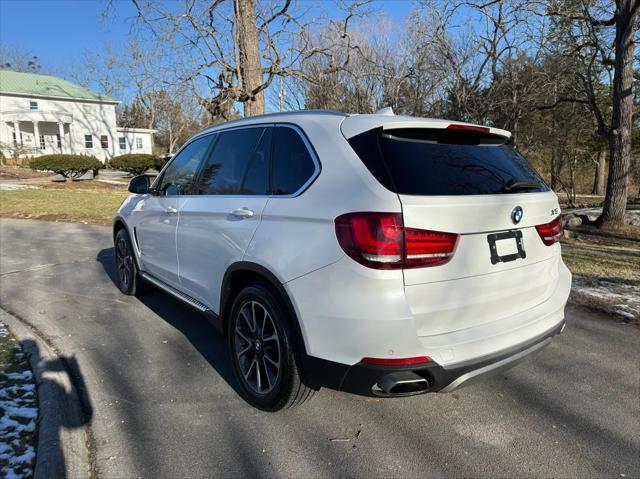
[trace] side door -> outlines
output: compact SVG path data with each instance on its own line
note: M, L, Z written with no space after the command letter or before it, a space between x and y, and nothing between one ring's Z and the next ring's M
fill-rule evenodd
M208 135L195 139L183 147L164 170L153 186L153 193L142 201L136 213L138 217L134 230L140 253L142 268L153 276L175 287L179 286L178 265L176 247L176 230L179 219L179 212L185 201L185 195L189 193L193 185L194 180L213 142L214 135Z
M182 288L193 297L218 312L219 298L223 276L229 265L241 260L261 220L261 215L267 200L269 154L272 127L259 125L235 128L221 132L212 152L201 171L192 195L186 201L181 210L177 238L178 258Z

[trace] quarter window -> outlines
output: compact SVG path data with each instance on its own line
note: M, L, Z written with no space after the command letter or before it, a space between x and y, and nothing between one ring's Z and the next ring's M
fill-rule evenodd
M197 139L191 142L178 153L167 167L162 175L158 189L158 194L168 196L189 194L192 183L202 163L215 135L209 135Z
M109 147L108 140L108 136L106 135L101 135L100 140L101 144L101 148L106 149L110 148Z
M245 194L249 195L266 194L267 162L267 157L269 146L268 135L265 128L254 128L236 129L220 133L220 137L202 171L197 191L201 195L232 195Z
M89 149L93 148L93 142L92 135L88 134L87 133L84 137L85 144L85 148Z
M38 108L38 102L33 100L29 102L30 106L30 110L37 110Z
M312 176L315 170L315 165L305 144L298 132L291 128L287 127L277 127L274 132L271 165L271 194L276 195L288 195L296 193Z
M124 137L119 137L119 149L122 150L126 150L126 138Z

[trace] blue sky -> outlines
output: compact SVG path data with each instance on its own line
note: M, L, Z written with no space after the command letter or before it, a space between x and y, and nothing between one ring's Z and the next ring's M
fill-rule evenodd
M107 18L103 17L107 0L0 0L0 43L6 46L18 47L37 56L42 64L53 69L65 69L73 62L79 60L86 52L97 51L107 46L117 49L126 45L135 15L135 10L130 0L113 0L115 7ZM412 6L411 0L377 0L375 6L383 10L392 19L401 20Z
M116 21L105 21L102 17L106 2L94 0L0 0L0 44L17 47L36 55L44 65L54 68L63 68L82 57L85 51L96 51L109 44L115 48L125 45L132 21L125 18L134 16L133 8L129 0L115 0L118 12Z
M130 0L113 0L112 7L105 16L107 0L0 0L0 44L11 49L16 48L22 52L37 56L45 72L72 80L69 73L82 67L87 56L101 52L108 48L116 52L121 49L126 49L135 27L136 10ZM415 4L412 0L374 0L372 8L383 13L389 19L400 24ZM334 4L328 0L299 0L302 8L307 1L311 5L321 4L327 11ZM272 90L277 87L273 86L267 91L268 109L277 108ZM131 101L130 92L125 90L117 98L127 103ZM156 0L170 3L175 2L179 5L184 0ZM336 12L335 17L342 17L344 12ZM93 85L94 90L99 90L98 85Z

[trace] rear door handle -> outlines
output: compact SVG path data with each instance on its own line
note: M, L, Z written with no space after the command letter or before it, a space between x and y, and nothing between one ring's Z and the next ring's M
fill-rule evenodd
M170 214L176 214L178 211L175 207L169 206L164 209L165 213Z
M240 219L248 218L252 217L254 214L254 212L246 207L242 207L232 211L231 215L237 218L242 218Z

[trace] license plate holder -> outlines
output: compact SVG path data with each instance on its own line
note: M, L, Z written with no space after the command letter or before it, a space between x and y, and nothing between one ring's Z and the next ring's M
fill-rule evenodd
M523 236L521 230L511 230L502 232L489 234L487 240L489 244L491 256L491 263L496 264L502 262L504 263L513 261L519 258L526 259L526 253L523 244ZM496 241L502 241L514 238L516 244L517 252L512 254L508 254L500 256L496 245Z

